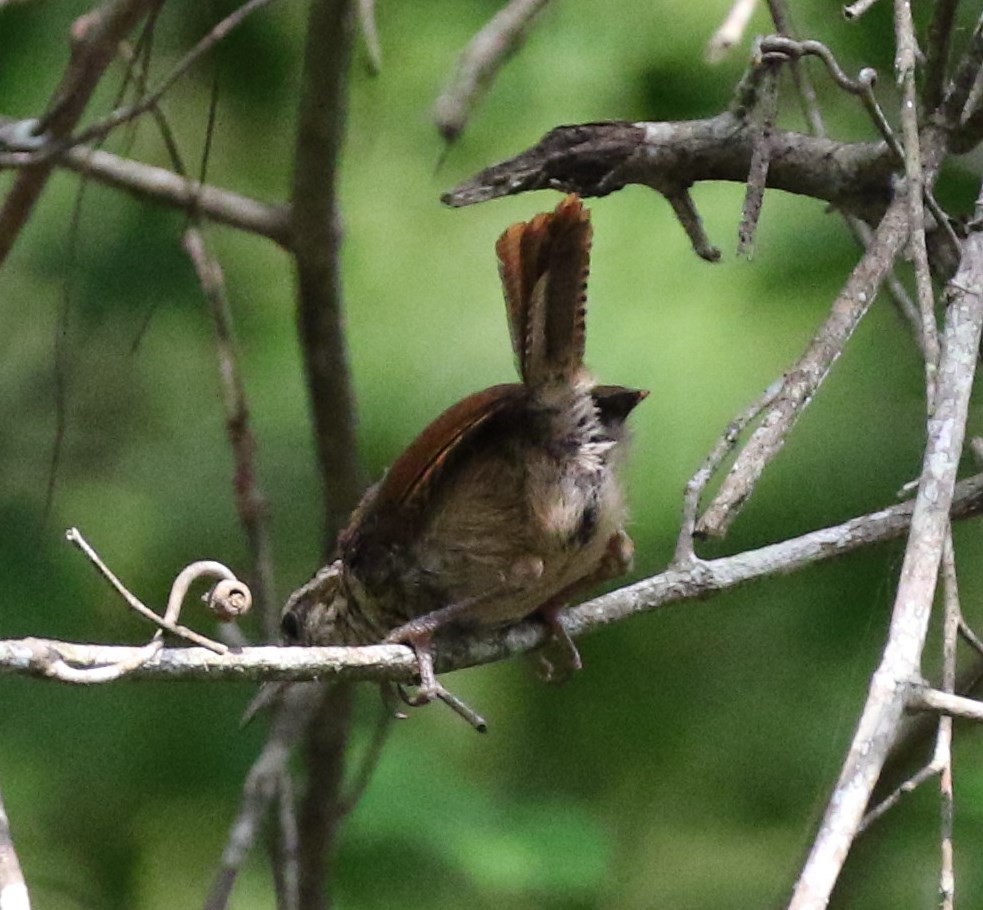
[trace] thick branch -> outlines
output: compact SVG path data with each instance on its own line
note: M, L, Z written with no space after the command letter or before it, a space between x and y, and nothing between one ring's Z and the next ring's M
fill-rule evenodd
M696 560L564 611L560 620L573 637L585 635L639 614L682 602L696 601L762 578L787 573L901 536L910 527L913 503L902 503L837 525L754 550L712 560ZM290 680L356 681L411 681L418 668L413 651L401 645L378 645L354 648L326 647L293 648L257 647L219 655L204 648L167 648L129 675L129 679ZM133 647L78 644L34 639L0 641L0 674L47 676L52 652L76 667L104 666L124 660L133 653ZM527 622L502 630L475 636L455 636L440 642L437 665L442 672L498 661L528 651L542 644L548 633L541 622ZM954 520L983 514L983 473L956 484L951 513Z
M748 122L730 111L708 119L676 122L631 122L617 121L560 126L548 132L537 145L508 160L488 168L441 196L444 204L463 206L537 189L552 188L588 196L602 196L637 182L664 193L703 180L746 181L754 151L755 131ZM776 129L769 139L769 165L766 186L820 199L875 224L892 198L891 175L897 164L885 143L845 143Z

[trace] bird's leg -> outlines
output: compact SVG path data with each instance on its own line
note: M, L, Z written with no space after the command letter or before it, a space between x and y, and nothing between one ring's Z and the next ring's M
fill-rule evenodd
M582 660L577 646L560 620L560 613L577 595L599 583L621 575L628 571L633 563L634 543L625 531L620 529L609 537L606 551L594 571L560 591L537 609L536 613L547 625L551 633L551 640L541 654L542 677L549 682L564 683L576 672L582 669Z
M385 638L385 643L401 643L412 647L416 655L419 667L420 685L415 693L408 693L401 687L397 688L405 703L414 707L422 706L436 699L441 700L468 722L479 732L486 732L488 726L482 717L438 682L434 669L432 645L433 637L437 630L459 619L476 605L499 592L495 591L468 598L415 618L391 631Z
M402 689L398 689L403 700L411 706L421 706L438 698L482 733L488 728L480 716L437 681L433 664L432 640L435 633L443 627L466 618L477 607L533 582L542 575L544 568L542 559L533 555L526 555L516 560L500 583L485 591L415 618L391 631L385 639L385 643L402 643L411 646L416 653L419 665L420 685L416 693L408 694Z

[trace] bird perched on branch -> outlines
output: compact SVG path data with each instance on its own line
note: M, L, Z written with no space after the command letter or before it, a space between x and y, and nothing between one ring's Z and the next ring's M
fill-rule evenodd
M291 596L282 613L282 631L288 644L357 645L384 642L410 644L419 659L420 687L407 701L418 705L440 697L479 727L484 723L438 682L433 671L433 635L448 627L469 628L507 625L537 614L566 647L572 668L581 666L578 652L557 617L562 608L596 582L624 573L630 565L634 546L624 529L626 509L618 473L626 442L625 418L648 393L623 387L598 385L584 366L586 291L592 231L588 213L576 196L568 196L552 212L509 227L499 238L496 248L506 301L510 334L522 382L498 385L470 395L441 414L399 457L381 481L368 490L338 541L337 559Z

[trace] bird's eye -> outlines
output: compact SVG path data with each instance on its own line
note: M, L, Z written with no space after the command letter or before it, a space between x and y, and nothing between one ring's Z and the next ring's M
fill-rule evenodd
M301 625L296 613L292 611L287 611L281 618L280 628L284 639L287 643L299 643L301 635Z

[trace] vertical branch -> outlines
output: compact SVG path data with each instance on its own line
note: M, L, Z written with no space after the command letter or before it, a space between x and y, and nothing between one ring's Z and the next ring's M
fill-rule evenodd
M939 727L933 764L938 765L940 772L940 873L939 890L941 910L953 910L955 885L953 840L954 812L952 750L953 718L945 715L939 718ZM956 656L961 610L951 527L946 536L942 565L944 604L942 690L952 695L956 688Z
M983 323L983 234L973 233L963 244L963 262L950 287L953 300L948 308L938 375L936 402L928 423L928 441L887 643L880 666L874 674L862 716L820 828L793 895L789 910L821 910L826 907L889 751L898 736L910 685L920 677L920 665L949 520L948 515L965 433L966 419Z
M951 40L958 0L936 0L932 19L928 27L925 75L922 93L925 112L933 112L942 101L951 45Z
M105 71L114 58L119 43L155 5L155 0L109 0L105 4L78 18L73 24L71 34L72 47L70 62L43 120L43 128L49 139L55 140L67 137L78 122ZM4 261L29 217L55 166L52 158L19 171L0 211L0 265Z
M311 0L295 152L292 207L293 248L296 267L299 325L318 457L325 498L324 528L328 541L359 498L354 403L343 324L340 254L342 233L337 195L338 165L344 133L348 66L353 35L352 3L348 0Z
M276 640L278 623L273 581L273 558L267 523L267 503L259 483L255 457L256 443L252 432L243 379L239 365L231 312L226 293L224 278L220 264L210 253L199 228L194 227L185 232L184 245L193 263L210 309L215 328L221 392L228 433L235 463L234 486L236 508L247 538L254 576L252 588L267 642Z
M352 686L341 684L326 689L322 701L311 722L304 755L308 771L307 792L299 813L299 893L301 910L326 910L332 903L325 885L331 881L332 855L338 829L345 815L345 806L342 791L346 754L351 726L354 690Z
M910 0L895 0L895 28L897 45L896 68L902 89L901 121L904 140L904 158L910 226L910 245L914 265L918 304L921 319L926 381L926 400L929 411L933 406L939 352L938 331L934 310L935 306L925 235L925 215L923 199L926 188L931 192L932 174L926 178L923 168L918 122L917 92L915 79L916 45Z
M338 173L347 109L347 81L354 27L353 0L310 0L298 119L292 199L292 229L297 281L298 317L324 500L325 553L330 550L336 530L357 501L359 492L354 401L343 322L340 251L342 238L338 197ZM298 814L298 863L300 910L324 910L330 903L327 887L332 849L343 814L341 788L351 720L353 694L349 685L327 689L308 736L305 752L307 785Z

